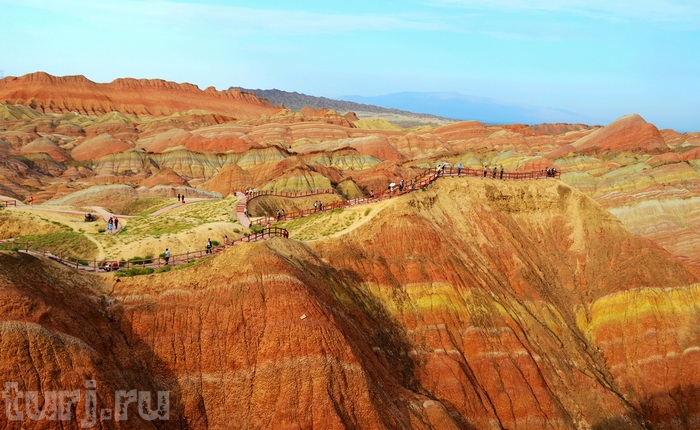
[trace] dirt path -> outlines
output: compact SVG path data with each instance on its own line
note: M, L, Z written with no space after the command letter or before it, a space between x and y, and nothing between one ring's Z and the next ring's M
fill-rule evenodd
M247 199L246 195L241 192L236 192L236 196L240 198L236 205L236 212L237 218L243 227L249 228L251 224L250 220L247 216Z

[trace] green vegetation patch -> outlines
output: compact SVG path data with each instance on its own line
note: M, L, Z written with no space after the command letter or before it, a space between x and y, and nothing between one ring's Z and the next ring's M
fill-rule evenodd
M98 248L96 244L82 234L70 231L72 232L59 232L37 235L27 235L19 237L17 241L30 241L30 249L50 252L52 254L75 258L91 259L96 257L98 253Z
M177 233L196 227L201 223L196 220L189 219L182 217L178 217L161 215L152 217L139 217L129 219L128 231L125 227L119 234L142 237L145 236L153 236Z
M226 198L192 203L173 210L167 214L191 220L197 220L199 224L213 222L230 222L231 216L235 214L235 207L238 199Z
M140 199L133 201L122 208L121 212L125 215L147 215L166 207L174 203L172 198L148 198L144 199Z
M14 211L5 211L0 213L0 239L13 238L29 233L40 234L63 232L67 232L73 230L68 226L56 221L51 221L33 213Z
M115 276L120 277L127 277L134 276L151 274L156 271L152 268L132 268L128 270L120 270L115 272Z

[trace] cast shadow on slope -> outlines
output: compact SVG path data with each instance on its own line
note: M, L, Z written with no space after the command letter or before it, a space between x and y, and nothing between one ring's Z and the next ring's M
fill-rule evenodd
M4 381L19 381L18 390L35 391L44 402L40 409L47 409L47 394L58 391L81 391L81 399L73 406L72 425L90 421L84 393L92 386L96 392L95 428L164 429L187 428L187 424L180 421L182 405L178 383L173 374L162 370L167 368L141 340L128 337L129 327L123 322L121 306L110 304L109 287L98 277L73 270L51 261L20 253L0 253L0 297L3 304L0 314L2 337L0 357L5 364L0 372L0 379ZM138 411L136 400L127 406L127 420L117 420L117 407L122 401L116 398L119 390L150 393L150 412L156 409L158 391L169 391L169 419L163 420L143 409ZM59 420L37 420L21 407L23 418L14 424L30 427L43 424L48 428L64 428L67 422Z
M471 430L475 428L450 405L432 395L416 378L416 364L408 354L413 348L407 337L405 329L375 296L363 284L362 276L351 270L336 269L319 260L311 261L293 261L287 256L287 261L301 269L304 274L301 278L308 276L305 283L316 297L342 321L346 322L346 327L340 327L355 356L362 361L363 367L371 379L369 383L374 386L371 398L376 411L385 411L380 415L383 423L387 428L435 428L436 423L426 415L425 410L418 411L411 403L429 400L436 402L443 413L442 418L456 428ZM335 404L337 414L343 415L343 405ZM350 429L356 425L350 420L343 420ZM315 280L327 280L322 284Z

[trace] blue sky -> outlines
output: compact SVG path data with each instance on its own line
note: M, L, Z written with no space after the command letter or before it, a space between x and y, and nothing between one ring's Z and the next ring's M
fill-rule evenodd
M424 92L451 92L525 106L566 110L580 116L580 122L606 124L621 116L636 112L660 128L673 128L680 131L700 131L700 2L693 0L511 0L365 1L277 1L253 2L213 0L60 0L0 0L0 25L4 34L0 55L0 68L6 77L41 71L60 76L81 74L96 82L108 82L120 77L157 78L225 89L231 86L267 89L274 88L334 98L344 95L373 96L405 91Z

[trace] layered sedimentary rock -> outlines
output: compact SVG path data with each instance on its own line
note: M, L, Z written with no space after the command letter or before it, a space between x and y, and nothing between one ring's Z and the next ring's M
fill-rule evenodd
M209 180L201 184L200 188L210 191L217 192L224 196L233 194L237 191L246 190L252 187L253 182L250 174L236 164L231 163L225 166L213 177Z
M97 136L88 138L84 140L76 147L71 151L71 155L74 159L79 161L92 160L99 158L106 155L127 151L133 147L133 146L124 141L117 138L107 133L104 133Z
M660 152L669 149L660 131L652 124L646 122L641 116L634 114L623 117L604 127L596 130L573 143L569 146L555 151L550 156L558 156L569 151L589 151L593 150L604 151L623 151L628 150L652 153Z
M129 78L119 79L107 84L95 83L82 76L55 77L42 72L38 72L20 77L6 77L0 81L0 100L4 103L29 106L43 112L52 112L57 113L76 112L86 115L99 115L114 111L139 116L149 115L156 116L166 116L178 112L201 110L239 117L258 117L263 114L273 114L281 109L248 93L243 93L237 90L219 91L211 87L203 90L192 84L179 84L162 80L133 79Z
M114 318L120 319L119 308L110 308L109 285L92 276L87 276L57 263L23 254L0 252L0 292L2 307L0 314L0 379L3 383L3 399L7 407L0 420L4 428L26 428L38 426L45 428L94 428L151 429L153 421L140 419L137 403L133 403L125 410L128 421L118 421L119 412L115 405L126 404L117 398L118 390L148 392L153 410L157 409L157 391L169 391L173 375L160 374L158 379L149 369L164 364L151 355L134 356L135 345L122 333ZM168 404L176 411L181 408L181 399L173 391ZM166 428L182 428L183 423L175 412ZM97 410L88 408L88 399L94 399ZM102 409L109 409L104 420ZM73 398L72 405L63 402Z
M1 193L25 199L34 194L41 201L98 185L123 184L133 187L167 185L180 181L170 174L158 175L160 169L169 169L189 185L228 194L248 188L306 191L329 186L350 197L386 189L389 183L412 177L443 162L479 170L485 166L503 168L507 171L539 171L552 166L563 172L562 180L588 194L616 214L630 231L641 234L689 261L700 261L700 243L694 232L696 213L693 204L700 195L700 134L658 129L638 115L627 115L605 126L586 126L578 124L488 125L470 120L439 127L422 126L409 129L377 123L374 128L368 123L359 128L342 113L321 109L305 109L295 112L281 107L259 110L266 103L230 94L162 81L121 80L108 84L95 84L82 77L57 78L42 73L1 80L0 91L31 95L14 105L5 104L0 107L0 145L4 166L0 170ZM223 101L231 109L247 106L253 109L243 116L221 109ZM116 94L124 100L119 106L110 97ZM109 111L103 105L110 99ZM650 204L654 209L643 213Z
M352 230L306 244L288 238L235 246L195 267L148 277L123 278L118 284L101 277L88 277L31 256L0 254L0 292L3 296L2 362L19 364L2 368L7 381L22 381L17 388L44 393L52 387L82 388L86 379L94 380L100 407L111 407L115 390L166 391L170 396L168 420L152 422L141 419L132 404L128 422L100 421L98 428L389 428L462 429L695 428L700 420L699 363L700 284L684 265L664 250L627 232L617 220L587 196L555 180L514 183L458 178L439 180L428 189L373 205L370 218ZM51 429L62 423L44 422Z
M405 328L417 382L477 428L503 427L508 428L573 428L586 425L616 428L642 427L646 421L663 428L681 420L688 429L700 422L700 402L694 368L700 352L693 328L700 317L696 309L699 298L697 278L660 248L629 234L617 221L589 199L558 183L530 185L464 182L437 183L433 191L407 196L346 236L314 244L313 248L346 276L359 276L365 291L381 303L388 314L384 319ZM428 250L438 258L427 257L422 250Z

